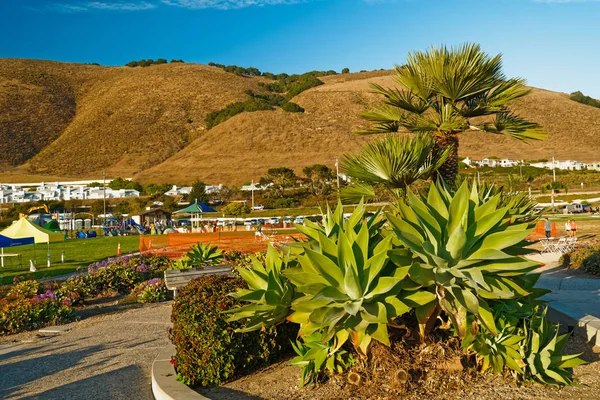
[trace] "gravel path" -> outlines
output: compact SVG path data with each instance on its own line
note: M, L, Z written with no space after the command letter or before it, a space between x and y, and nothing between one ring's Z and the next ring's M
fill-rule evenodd
M0 398L5 399L152 399L151 384L151 364L156 355L168 342L167 329L170 325L171 303L163 303L95 317L71 324L73 330L59 334L42 334L30 332L8 337L0 337Z

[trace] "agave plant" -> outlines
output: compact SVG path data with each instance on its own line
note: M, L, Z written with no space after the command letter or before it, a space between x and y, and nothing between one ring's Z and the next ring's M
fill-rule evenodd
M173 262L169 265L168 269L172 270L176 270L185 269L191 268L191 266L189 258L185 255L182 258L177 260Z
M189 261L188 260L188 264L192 267L201 267L221 264L223 261L223 255L221 250L219 250L217 246L212 246L211 243L199 243L195 246L191 246L189 251L185 255Z
M395 199L402 196L407 187L416 181L429 179L445 161L450 152L450 148L442 149L436 148L434 139L430 136L423 134L417 134L411 137L391 134L382 139L376 140L368 144L357 154L347 154L341 160L340 169L351 178L351 184L341 191L340 196L344 201L354 203L363 199L370 200L376 196L375 186L383 187L389 198Z
M341 341L337 337L329 341L323 341L321 333L316 332L311 335L303 338L303 341L297 341L291 344L298 356L291 360L290 364L302 367L301 387L310 382L316 382L323 370L327 370L331 373L343 373L354 361L351 354L347 354L346 350L341 350L339 346Z
M300 229L309 237L309 242L298 256L298 266L282 272L296 288L299 295L292 304L293 313L287 319L301 325L300 336L309 336L316 332L322 333L325 342L344 331L348 332L355 347L363 354L367 354L369 345L373 339L389 345L388 325L391 320L408 312L414 307L429 303L435 299L435 294L427 291L403 291L400 284L408 275L410 258L406 252L394 252L393 260L388 254L393 250L393 235L384 237L378 233L380 229L378 214L365 223L361 222L365 213L364 204L358 207L346 222L343 218L342 206L338 205L336 212L325 215L323 225L308 226Z
M540 312L537 308L531 318L525 322L522 332L524 339L521 346L521 354L525 362L525 376L541 383L558 386L572 384L572 373L568 370L574 367L585 363L578 354L572 355L561 355L562 351L569 338L570 334L558 335L558 326L550 323L546 317L547 307Z
M503 314L496 314L497 328L497 334L493 335L490 331L473 323L473 316L468 317L469 324L466 335L462 342L462 346L466 349L475 353L480 363L482 372L484 372L491 368L494 373L502 373L506 365L515 372L522 375L524 374L523 368L525 363L520 352L520 346L525 337L519 335L519 331L517 326L510 323Z
M388 219L397 237L412 253L414 257L409 272L410 279L420 286L435 290L437 301L416 310L422 337L432 326L431 322L443 310L447 312L460 338L466 335L468 313L475 315L477 322L482 324L494 335L498 334L488 300L509 299L529 295L529 278L525 275L540 264L517 256L520 245L532 229L527 222L518 223L509 206L500 206L501 195L481 196L475 183L470 190L466 181L453 195L441 182L430 184L427 197L415 195L409 191L407 202L400 201L397 208L397 215L388 212Z
M264 266L256 257L252 256L252 266L248 268L241 267L237 269L241 276L248 284L249 289L241 289L231 295L240 301L250 303L238 308L230 309L227 313L233 314L228 321L235 321L243 319L247 321L245 327L237 330L239 332L247 332L272 326L284 322L290 311L291 304L294 297L294 288L282 273L288 266L289 260L286 255L279 253L270 243L267 253Z

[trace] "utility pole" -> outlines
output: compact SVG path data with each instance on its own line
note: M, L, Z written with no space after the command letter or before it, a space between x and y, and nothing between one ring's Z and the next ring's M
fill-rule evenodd
M253 180L252 179L251 188L251 197L252 211L254 208L254 190L255 188Z
M551 196L552 208L554 212L555 210L555 184L556 180L555 167L555 159L553 155L552 162L553 182L552 187Z
M339 195L340 184L339 169L339 159L340 158L336 157L335 168L336 166L336 171L337 185L337 189Z
M104 220L104 225L106 225L106 218L107 220L106 213L106 181L105 172L103 169L103 206L104 212L103 210Z
M522 175L522 163L519 163L520 173L520 178L522 181L523 176Z

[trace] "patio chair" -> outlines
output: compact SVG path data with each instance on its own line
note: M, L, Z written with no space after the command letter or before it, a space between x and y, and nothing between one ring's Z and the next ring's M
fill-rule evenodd
M572 238L567 238L567 251L573 251L577 246L577 238L575 237L570 237Z
M556 244L555 247L555 252L565 253L568 252L569 244L568 239L570 238L560 238Z
M540 239L540 243L542 244L542 249L539 254L550 253L554 252L555 243L554 242L554 238L547 238L545 239Z

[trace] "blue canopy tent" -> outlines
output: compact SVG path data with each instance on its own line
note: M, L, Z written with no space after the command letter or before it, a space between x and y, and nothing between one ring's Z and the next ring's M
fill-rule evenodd
M0 255L0 259L1 267L4 267L4 261L5 257L10 256L17 256L14 254L4 254L4 248L32 244L36 243L34 237L20 238L15 239L0 235L0 248L1 252Z

